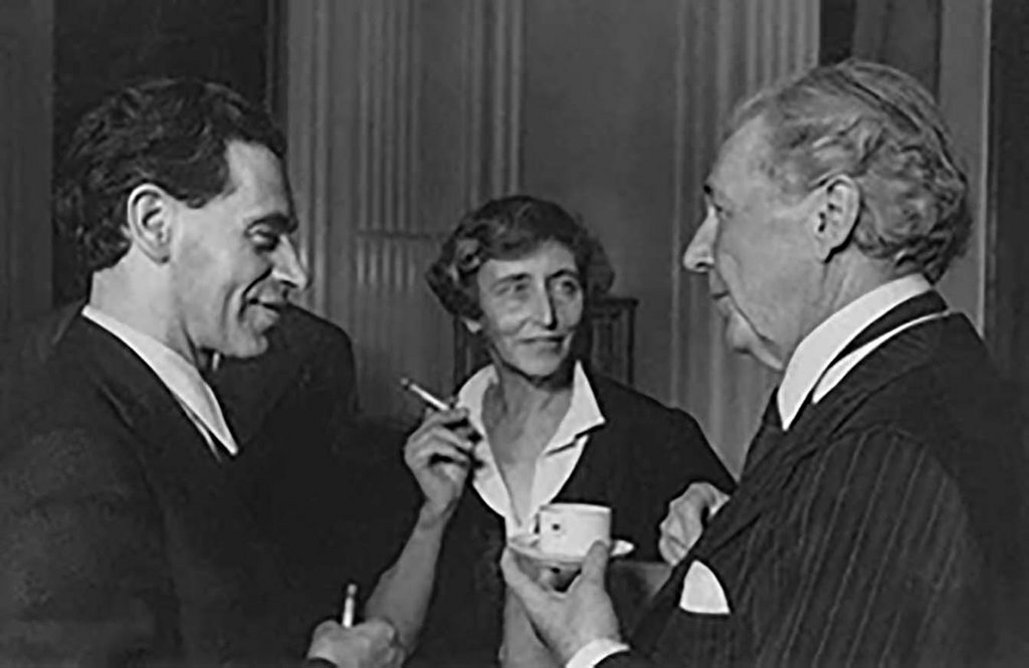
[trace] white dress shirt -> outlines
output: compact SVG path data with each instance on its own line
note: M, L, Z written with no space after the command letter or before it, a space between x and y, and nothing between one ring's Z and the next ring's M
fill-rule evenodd
M234 457L238 452L238 447L227 424L215 394L194 366L180 355L156 339L139 331L90 305L86 305L81 312L83 316L109 332L123 342L145 362L168 389L207 443L215 457L220 459L224 452Z
M467 380L458 393L458 404L469 409L469 421L484 438L475 447L475 455L483 464L474 472L473 487L486 504L505 520L507 537L534 531L536 516L540 507L551 502L571 475L582 453L588 439L588 432L606 422L581 364L577 362L573 372L572 394L569 408L552 437L537 458L530 497L529 511L523 519L519 517L497 465L488 441L482 418L483 402L487 389L497 382L497 373L492 365L484 367Z
M863 295L829 317L805 337L798 346L787 366L778 392L777 401L784 430L788 430L809 394L813 403L817 403L842 380L850 370L888 339L914 323L907 323L852 352L834 364L833 360L859 332L901 303L931 290L929 282L920 274L911 274L885 284Z

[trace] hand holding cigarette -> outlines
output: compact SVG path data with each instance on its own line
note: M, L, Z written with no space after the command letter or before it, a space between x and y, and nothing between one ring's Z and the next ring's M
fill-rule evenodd
M426 527L439 527L444 525L452 513L462 493L470 469L479 463L473 451L483 437L470 425L468 410L462 407L454 407L405 377L401 383L403 387L417 396L432 409L418 428L408 439L405 445L405 460L420 487L425 498L419 521Z
M453 410L455 407L432 393L407 377L402 377L400 381L401 386L422 400L426 405L435 410L441 412ZM482 436L470 424L466 418L453 426L460 430L474 444L482 440Z

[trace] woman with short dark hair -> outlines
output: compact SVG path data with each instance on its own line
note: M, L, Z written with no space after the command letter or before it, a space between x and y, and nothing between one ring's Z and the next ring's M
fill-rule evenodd
M507 596L497 564L503 547L513 536L533 532L539 507L560 500L602 504L612 508L612 536L634 542L638 558L658 559L658 527L670 502L693 481L706 480L728 489L733 482L691 417L593 372L577 357L574 343L591 299L607 291L614 277L602 248L580 223L558 205L525 195L492 200L464 217L446 241L426 278L437 297L486 347L491 363L473 374L458 391L455 409L430 413L406 443L405 458L425 497L415 526L399 559L383 576L368 605L369 614L390 618L409 647L421 639L416 654L432 665L450 666L499 660L506 666L546 666L550 661L530 629L517 600Z

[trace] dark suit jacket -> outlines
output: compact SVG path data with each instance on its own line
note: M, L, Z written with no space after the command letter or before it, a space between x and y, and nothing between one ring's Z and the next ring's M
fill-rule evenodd
M555 497L555 501L600 503L612 507L612 535L635 542L634 559L658 559L659 524L667 512L667 504L694 481L708 481L729 492L734 482L712 449L694 419L682 411L665 407L655 400L607 378L591 375L590 381L606 423L592 431L574 471ZM487 665L494 661L501 641L504 594L504 583L497 564L505 541L504 521L470 488L464 494L447 529L438 564L436 582L417 656L439 666L449 666L456 657L478 657Z
M4 433L0 461L0 664L151 665L262 665L286 660L297 663L305 650L311 621L300 616L274 549L255 526L199 433L158 378L120 341L91 322L76 317L48 360L23 386L24 408Z
M362 532L362 504L366 504L362 451L375 447L367 439L354 437L357 408L354 362L351 341L343 329L300 308L290 306L270 334L267 352L252 359L225 359L208 378L221 403L227 419L240 446L240 455L232 462L231 475L240 495L265 534L278 545L288 568L315 617L338 615L344 586L350 579L366 584L371 578L367 571L384 569L383 556L368 564L376 552L355 547ZM399 454L399 445L391 450Z
M20 324L0 344L0 423L8 423L24 404L22 400L24 396L23 387L27 380L37 373L51 355L82 307L83 302L74 302L49 312L39 318Z
M320 619L338 614L343 584L358 581L364 594L387 564L391 550L402 537L372 521L379 515L373 507L383 487L375 488L386 454L399 455L403 435L374 422L358 420L354 357L350 338L341 328L296 306L289 306L269 336L269 348L262 356L249 359L226 359L207 377L218 397L241 450L228 468L229 478L260 529L277 548L305 606L305 618ZM23 326L5 342L0 360L0 414L16 412L24 397L23 387L45 364L83 305L71 303ZM353 548L360 536L360 549Z
M965 318L954 316L904 331L868 356L817 404L805 406L781 443L745 471L736 494L722 509L658 595L633 640L634 652L615 655L600 663L603 668L638 668L644 666L854 666L877 665L920 666L985 665L1001 642L997 632L1004 618L1013 614L1004 595L1021 586L1022 460L1009 397L1004 394L977 334ZM678 609L683 577L695 559L706 563L720 580L731 611L729 615L699 615ZM906 321L944 305L934 294L905 303L886 316Z

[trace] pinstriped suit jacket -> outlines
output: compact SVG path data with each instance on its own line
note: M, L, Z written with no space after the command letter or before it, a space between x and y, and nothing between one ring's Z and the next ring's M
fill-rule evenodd
M877 349L818 404L805 406L782 443L746 472L733 499L717 515L689 555L674 571L633 638L634 651L608 657L601 668L641 668L645 666L851 666L884 665L919 666L980 665L1002 660L1003 620L1017 614L1021 584L1021 453L1010 398L1006 396L975 331L964 317L952 317L907 330ZM702 560L719 576L732 612L719 616L691 614L678 608L683 576L693 560ZM927 312L926 300L915 299L896 308L912 319Z

